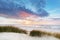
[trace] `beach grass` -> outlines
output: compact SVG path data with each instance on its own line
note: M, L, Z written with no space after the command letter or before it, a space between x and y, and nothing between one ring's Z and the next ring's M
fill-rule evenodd
M29 36L33 36L34 37L38 36L39 37L48 35L49 36L54 36L55 38L59 38L60 40L60 33L53 33L44 31L38 30L34 30L30 31L30 32ZM26 30L19 28L12 26L0 26L0 33L4 32L8 32L21 33L28 34L28 32Z
M21 33L27 34L27 31L13 26L0 26L0 33L3 32L10 32Z
M44 31L38 30L33 30L30 32L30 36L35 36L33 37L38 36L36 37L47 36L45 35L49 36L52 36L56 38L59 38L60 40L60 33L53 33Z

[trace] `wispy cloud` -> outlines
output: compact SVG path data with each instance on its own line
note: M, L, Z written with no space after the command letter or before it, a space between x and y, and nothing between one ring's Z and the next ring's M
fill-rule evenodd
M31 20L25 19L12 19L8 18L0 17L0 24L5 24L3 25L7 24L8 25L13 24L11 25L15 24L13 25L17 24L16 25L18 24L27 26L30 25L60 25L60 20L51 20L45 19L41 19L38 21Z
M43 9L45 5L44 2L45 4L45 0L36 0L38 1L34 0L7 0L9 1L5 0L0 0L0 14L4 14L9 16L7 17L12 16L19 16L17 14L19 13L17 12L23 11L27 12L29 14L36 15L42 17L48 16L48 13Z
M48 10L48 11L50 15L47 17L52 18L60 18L60 8L54 8L56 9Z

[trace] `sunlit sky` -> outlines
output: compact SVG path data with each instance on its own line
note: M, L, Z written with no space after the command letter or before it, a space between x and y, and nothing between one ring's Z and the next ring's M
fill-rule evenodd
M43 0L7 0L9 1L5 0L0 0L0 24L21 24L25 25L23 24L27 25L32 23L30 22L34 22L31 24L42 24L40 25L45 24L43 25L51 24L55 24L60 25L60 0L45 0L47 1Z

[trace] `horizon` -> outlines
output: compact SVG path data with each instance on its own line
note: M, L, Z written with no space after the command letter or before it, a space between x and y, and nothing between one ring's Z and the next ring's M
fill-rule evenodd
M52 25L60 25L60 5L59 4L60 4L60 0L38 0L38 1L35 0L35 1L34 0L26 0L25 2L24 0L20 0L20 1L19 0L17 1L17 0L12 1L12 0L10 1L8 0L8 1L6 0L5 1L0 0L0 24L23 24L24 25L24 23L26 24L31 24L31 22L34 22L34 23L32 23L33 24L35 25L35 24L40 24L43 25L44 24L44 25L48 25L49 24L49 25L52 24ZM53 2L55 2L53 3ZM46 3L44 4L44 3ZM35 4L37 4L35 5ZM40 6L40 5L42 5ZM40 21L38 22L38 21ZM19 2L18 2L19 1ZM41 3L42 3L42 4ZM9 5L10 4L10 5ZM55 4L56 4L56 5ZM3 7L4 6L4 7ZM25 20L25 21L24 20ZM22 21L22 22L21 21ZM24 21L24 22L23 21ZM40 23L39 22L40 22Z

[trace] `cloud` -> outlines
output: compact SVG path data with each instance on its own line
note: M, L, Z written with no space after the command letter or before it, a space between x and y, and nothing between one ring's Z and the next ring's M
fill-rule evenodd
M18 17L19 16L18 13L19 12L23 11L28 13L29 14L35 15L41 17L43 17L48 16L48 12L47 12L43 9L45 6L45 0L7 0L9 1L5 0L0 0L0 14L4 14L12 17L13 15L14 17L17 16Z
M60 18L60 8L56 8L48 11L50 13L48 17L51 18Z
M60 25L60 19L54 20L56 19L52 20L54 19L49 20L51 19L47 20L49 19L42 19L38 21L27 20L21 19L16 19L8 18L0 17L0 25L18 25L23 26L23 25L28 26L32 25L30 26L35 25L35 26L42 25Z

